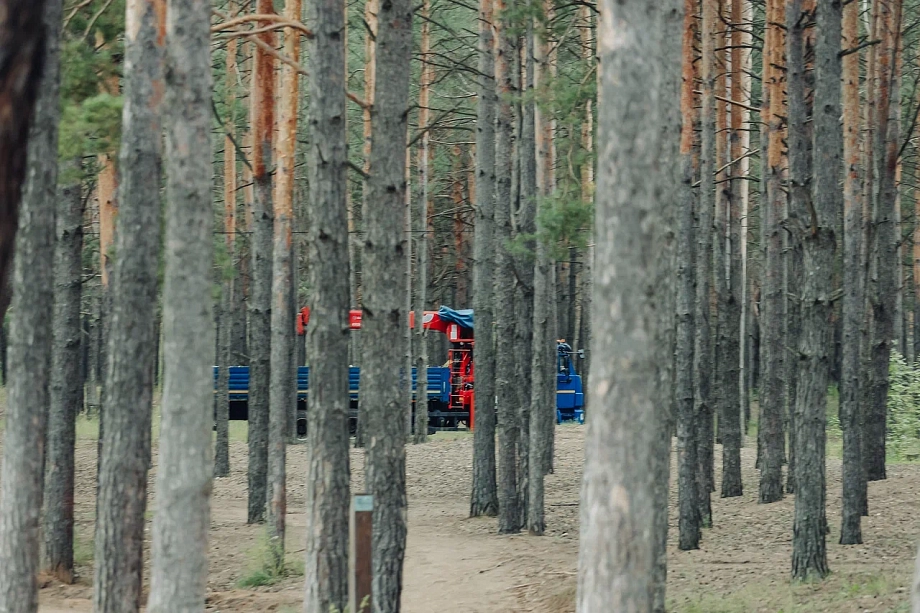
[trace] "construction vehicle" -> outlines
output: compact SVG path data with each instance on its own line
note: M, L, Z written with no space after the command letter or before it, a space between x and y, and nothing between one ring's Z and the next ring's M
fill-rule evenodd
M429 366L427 370L427 388L425 396L428 405L429 433L441 430L455 430L465 427L471 430L475 427L475 375L473 350L475 343L472 310L455 310L442 306L438 311L425 311L422 324L426 329L444 333L449 341L448 360L445 366ZM571 348L564 350L560 346L557 355L557 423L571 420L583 423L584 396L580 376L575 372ZM245 366L234 366L229 368L229 412L231 421L248 419L249 368ZM298 435L306 433L306 416L310 367L300 366L297 375L297 413ZM352 365L349 369L350 431L356 432L360 391L360 368ZM297 334L303 335L309 322L310 310L305 307L297 315ZM350 310L349 315L349 329L361 330L361 310ZM416 368L412 368L412 394L413 410L418 397ZM409 313L409 327L414 328L415 320L414 313ZM215 393L218 377L218 368L214 367ZM581 351L576 354L583 358L585 354Z

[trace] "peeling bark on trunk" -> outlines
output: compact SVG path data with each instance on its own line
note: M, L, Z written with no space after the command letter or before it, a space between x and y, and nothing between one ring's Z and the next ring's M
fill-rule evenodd
M407 435L405 412L412 377L405 363L393 359L393 355L404 355L408 320L406 267L407 237L405 232L406 144L412 38L413 7L409 0L392 0L381 5L377 38L376 72L379 77L372 114L373 136L370 155L370 173L364 218L366 225L364 249L365 291L362 309L362 331L365 347L362 368L362 391L366 400L364 410L367 426L366 484L374 498L372 547L373 557L372 610L378 613L399 613L406 539L406 508L405 444Z
M309 43L309 69L313 77L306 81L310 100L308 121L311 137L307 155L310 189L309 262L311 319L306 332L313 384L308 400L306 511L307 528L304 611L308 613L326 613L333 607L344 611L348 598L348 524L350 476L349 455L348 337L349 283L343 271L349 264L349 240L346 204L346 102L341 93L345 85L344 0L324 0L308 3L311 28L315 36Z
M860 131L859 110L859 53L851 53L842 58L843 86L842 94L845 172L843 186L844 230L843 255L843 331L839 413L843 437L842 500L840 544L862 544L861 518L866 502L866 479L864 470L862 448L862 422L860 402L860 348L863 307L861 285L861 270L862 216L859 138ZM843 7L843 36L845 48L852 49L858 45L859 33L858 5L852 1Z
M269 436L271 327L274 219L272 201L272 148L274 125L275 83L274 59L263 48L255 47L251 99L252 151L254 193L252 203L253 219L251 251L253 284L249 301L250 327L249 347L250 361L250 380L248 410L248 512L247 523L262 523L265 519L265 511L268 492L268 440ZM258 0L255 11L259 14L273 14L273 0ZM275 35L271 32L265 32L259 35L264 43L274 47Z
M664 61L678 63L678 57L664 58L662 37L648 35L661 25L661 7L656 3L606 0L602 5L598 39L602 70L598 126L601 151L598 162L599 181L596 214L598 275L595 281L595 348L594 383L590 389L592 414L587 426L585 473L582 492L577 610L581 613L653 610L654 590L657 461L660 412L654 408L660 393L659 367L662 315L668 287L659 283L669 270L670 260L662 257L666 213L660 203L671 183L670 170L658 163L664 148L659 113L649 113L647 109L662 109L667 101L660 98L667 89Z
M783 364L786 351L782 336L784 317L783 301L782 247L783 243L781 223L785 207L785 195L782 189L783 161L783 90L784 80L781 68L783 60L784 36L782 25L784 21L784 0L767 0L767 30L764 84L769 90L769 105L766 111L766 137L768 150L766 160L766 200L764 204L765 268L762 305L762 321L763 339L761 344L763 375L760 390L761 417L759 422L760 452L760 469L759 502L764 503L775 502L783 498L782 467L785 443L783 430L784 384L785 372Z
M210 3L206 0L168 0L167 21L165 127L166 138L167 202L163 309L165 362L157 482L157 510L153 526L151 586L148 607L150 613L194 613L204 608L208 569L208 537L213 468L211 441L212 418L209 403L213 393L212 354L214 339L211 290L213 257L212 212L211 116L212 76L210 57Z
M495 138L494 124L497 102L495 98L492 20L493 16L492 0L479 0L479 71L480 82L476 128L476 173L475 202L476 216L473 252L473 308L476 315L475 344L476 384L475 423L470 517L498 515L498 498L496 476L495 439L496 417L494 409L495 385L495 354L493 346L493 325L492 304L493 284L492 261L494 246Z

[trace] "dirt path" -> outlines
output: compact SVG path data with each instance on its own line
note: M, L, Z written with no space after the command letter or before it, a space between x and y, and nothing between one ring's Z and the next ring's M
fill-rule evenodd
M535 576L573 558L572 540L552 536L542 539L524 536L498 537L495 518L467 519L473 442L470 436L454 435L435 439L427 445L408 447L407 462L409 501L409 528L404 579L404 613L493 613L521 611L522 595L536 584ZM238 583L257 568L264 538L264 528L246 525L246 443L234 442L231 447L232 475L215 481L210 539L209 611L234 612L264 611L293 612L301 609L302 577L293 577L268 587L241 589ZM76 585L68 586L46 581L41 592L41 613L91 612L91 546L89 539L93 529L95 440L78 440L77 539L84 543L78 571L81 577ZM305 526L303 484L290 482L287 544L289 561L296 567L302 553ZM363 489L363 452L356 450L352 452L353 492ZM289 452L289 475L297 475L296 468L305 466L305 447L295 446ZM580 433L569 428L561 441L563 451L573 442L580 454ZM577 497L577 489L560 488L558 495ZM152 495L148 526L157 505ZM563 515L574 515L574 510L563 506ZM153 493L155 473L151 473L150 488ZM569 464L567 451L561 463Z
M755 442L749 439L742 456L745 495L726 500L712 494L715 527L705 531L700 551L684 552L676 550L676 490L672 480L668 589L669 611L684 613L898 613L907 612L907 597L920 525L920 465L889 465L889 480L870 484L870 516L864 519L864 546L839 546L840 461L832 458L828 463L828 554L832 575L822 583L791 584L788 580L794 496L769 506L756 503L758 473L754 468ZM470 436L436 437L431 444L407 447L407 484L409 496L409 528L403 599L405 613L573 613L576 581L578 503L583 461L583 426L564 426L557 429L555 472L547 477L547 536L497 536L495 519L467 519L472 450ZM232 475L215 483L210 544L209 611L232 613L263 611L290 613L301 610L302 577L291 577L269 587L241 589L239 583L257 568L264 541L264 528L245 525L246 489L246 443L240 440L231 446ZM77 533L80 582L72 587L49 583L41 590L42 613L84 612L91 611L91 545L94 503L95 441L87 439L78 442ZM305 526L303 484L290 479L287 551L295 567L302 556ZM303 445L289 448L289 477L302 474L306 459ZM363 452L352 452L353 491L363 490ZM720 479L721 450L717 446L717 484Z

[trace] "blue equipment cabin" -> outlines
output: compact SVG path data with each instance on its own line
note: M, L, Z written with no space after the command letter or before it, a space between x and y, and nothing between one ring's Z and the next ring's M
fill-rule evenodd
M572 357L573 352L571 346L563 341L557 343L557 371L556 420L558 424L568 421L575 421L581 424L584 423L584 396L581 376L576 373ZM582 349L577 354L580 358L584 358L584 353Z

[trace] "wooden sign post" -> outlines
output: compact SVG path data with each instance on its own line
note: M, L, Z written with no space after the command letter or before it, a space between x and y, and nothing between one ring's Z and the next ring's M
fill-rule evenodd
M372 585L372 533L373 495L358 494L353 496L352 501L349 525L349 613L370 613L371 609Z

